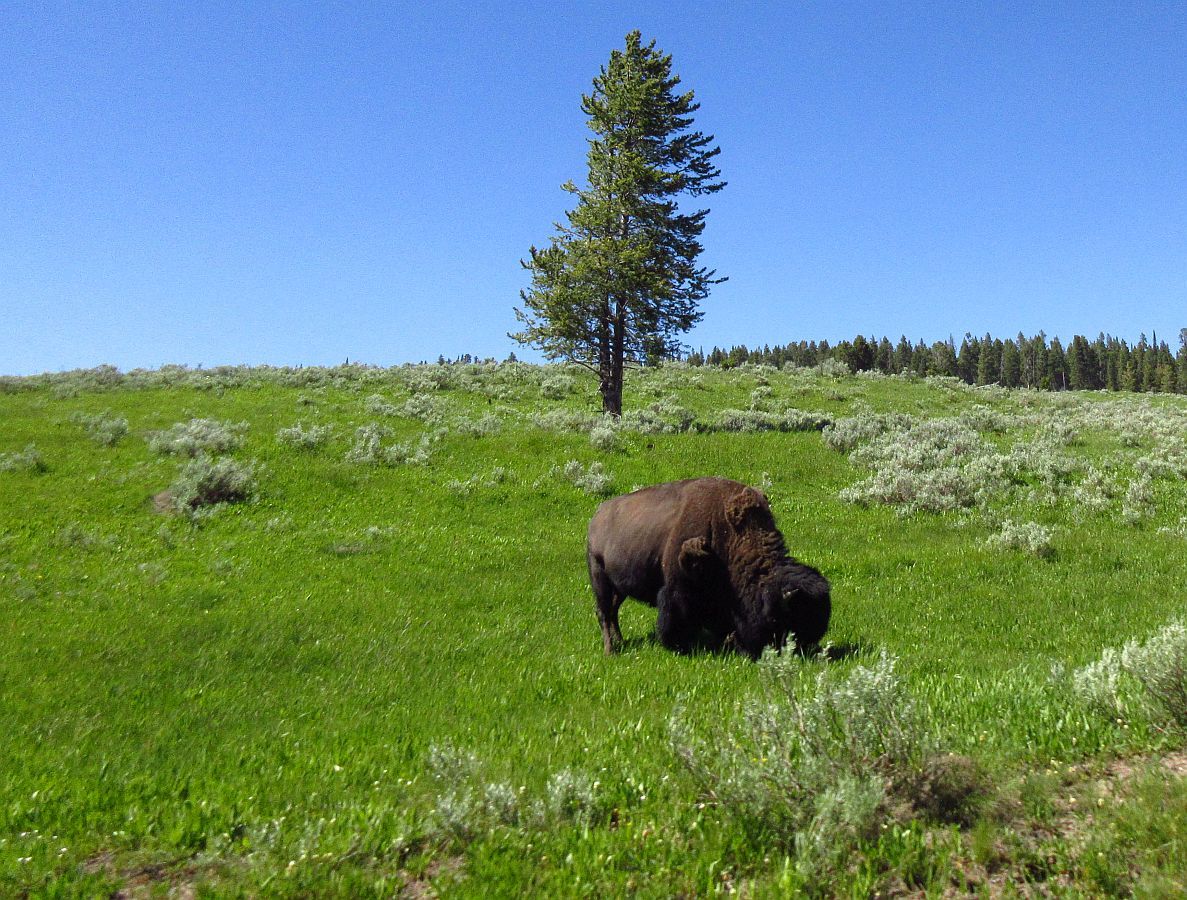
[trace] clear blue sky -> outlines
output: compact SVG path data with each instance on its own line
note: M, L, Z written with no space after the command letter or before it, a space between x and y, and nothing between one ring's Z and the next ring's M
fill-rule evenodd
M506 337L525 277L518 263L531 245L545 243L570 200L558 185L584 177L586 131L579 98L626 32L636 27L674 57L675 69L702 104L697 127L716 135L728 188L711 199L704 261L730 277L704 304L705 320L687 338L693 347L887 334L934 340L965 333L1157 334L1174 345L1187 320L1187 3L1163 3L383 3L8 3L0 16L0 373L31 373L111 363L125 369L166 364L334 364L348 358L382 365L463 354L531 357Z

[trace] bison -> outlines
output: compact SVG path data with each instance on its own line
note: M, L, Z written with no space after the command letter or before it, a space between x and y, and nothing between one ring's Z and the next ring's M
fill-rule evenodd
M657 632L663 645L679 652L689 652L704 633L718 647L730 640L741 650L756 659L767 646L782 648L790 635L800 651L817 644L827 629L831 610L829 581L819 572L789 556L764 493L735 481L712 476L656 485L608 500L599 507L588 528L587 561L606 653L614 653L622 643L617 611L627 595L658 608Z

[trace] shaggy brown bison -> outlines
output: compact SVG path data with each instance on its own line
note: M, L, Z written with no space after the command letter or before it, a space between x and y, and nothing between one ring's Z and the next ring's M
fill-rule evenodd
M687 653L704 633L719 647L731 637L739 648L756 659L767 645L781 649L790 634L801 651L817 643L826 631L831 611L829 582L816 570L789 557L782 535L776 526L766 497L758 490L725 478L708 477L656 485L603 502L591 521L588 532L587 559L606 653L614 653L622 643L617 611L628 595L658 608L657 632L664 646Z

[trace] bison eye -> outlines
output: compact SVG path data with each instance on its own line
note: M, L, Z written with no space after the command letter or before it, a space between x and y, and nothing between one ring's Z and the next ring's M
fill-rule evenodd
M785 589L782 594L784 600L790 600L794 596L795 592L793 589Z

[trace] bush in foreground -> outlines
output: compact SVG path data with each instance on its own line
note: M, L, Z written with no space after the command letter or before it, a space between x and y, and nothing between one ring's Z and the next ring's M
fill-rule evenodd
M574 825L580 828L592 827L605 817L606 809L599 795L599 784L584 772L568 768L552 774L540 796L532 797L524 787L517 788L506 782L484 782L478 758L449 744L431 746L428 757L429 775L437 790L427 829L429 838L466 842L504 825L528 829L549 829Z
M1182 622L1173 622L1146 640L1130 640L1121 649L1107 648L1098 660L1075 671L1072 676L1072 686L1079 697L1109 717L1123 721L1146 720L1157 730L1187 732L1187 629Z
M882 826L893 820L916 817L961 824L971 823L986 792L986 782L977 765L967 758L938 753L936 742L895 669L895 660L885 653L868 665L857 666L846 676L824 667L811 679L797 656L768 653L759 662L767 696L741 706L735 723L703 731L678 711L671 723L674 749L705 798L738 823L756 844L774 843L794 852L799 875L819 886L839 877L862 843L876 838Z
M255 493L256 483L253 467L229 458L214 459L200 454L185 465L169 489L172 504L177 511L192 517L220 504L239 502L249 499Z

